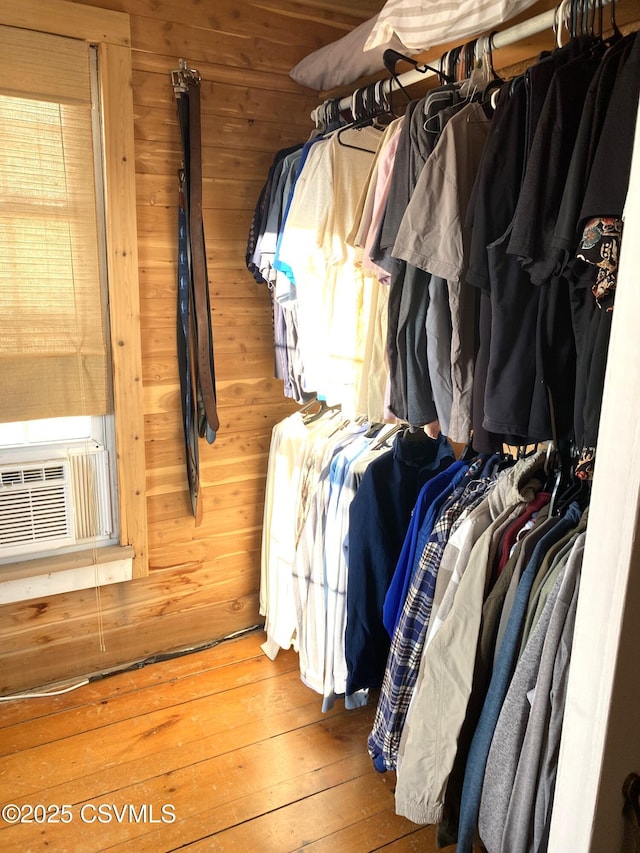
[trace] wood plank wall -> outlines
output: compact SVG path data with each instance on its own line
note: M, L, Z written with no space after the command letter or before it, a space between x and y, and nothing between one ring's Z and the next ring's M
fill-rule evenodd
M258 623L259 558L266 466L272 425L295 408L283 396L281 383L274 378L270 304L265 288L256 285L244 266L245 247L253 209L275 150L307 138L311 128L309 113L317 103L317 95L294 84L287 73L300 58L346 33L372 13L367 7L352 13L317 10L313 3L221 0L89 0L87 4L128 13L131 19L135 139L150 567L149 577L122 584L0 607L0 692L6 693L114 667L165 650L201 644ZM221 427L215 445L200 444L205 518L199 529L194 526L186 487L175 338L177 174L181 158L175 101L169 75L182 57L202 74L204 213L212 304Z
M283 396L281 383L272 378L271 308L264 288L255 284L244 266L244 252L252 211L275 150L308 137L311 111L319 97L291 82L287 72L301 57L336 39L373 14L383 2L335 3L313 0L88 0L90 5L126 12L131 16L137 200L139 247L150 576L133 582L0 607L0 694L113 668L164 651L202 644L258 623L259 564L264 487L271 427L295 408ZM201 442L201 467L204 490L204 521L198 529L190 516L182 446L179 389L175 349L176 173L181 157L170 74L182 57L202 74L204 210L212 302L221 427L213 447ZM498 69L530 58L553 43L552 32L500 52ZM618 2L619 21L638 20L636 0ZM541 0L528 15L554 7L550 0ZM442 48L424 54L425 61L439 57Z

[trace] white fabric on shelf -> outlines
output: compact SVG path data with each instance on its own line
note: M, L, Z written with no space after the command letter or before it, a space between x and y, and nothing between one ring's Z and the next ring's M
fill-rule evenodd
M477 35L507 21L534 4L537 0L454 0L419 0L388 0L378 16L363 49L368 51L388 42L395 34L407 49L419 51L451 41Z

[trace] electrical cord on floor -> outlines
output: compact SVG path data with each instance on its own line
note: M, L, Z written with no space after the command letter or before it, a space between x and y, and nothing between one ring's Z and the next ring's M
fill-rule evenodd
M230 634L218 639L197 646L189 647L171 652L159 653L129 665L93 675L69 686L52 691L42 692L32 692L0 696L0 702L55 697L111 676L141 669L148 665L166 661L198 652L209 650L229 640L235 639L265 628L263 624L257 624Z
M89 679L85 679L77 683L55 691L15 694L4 696L0 696L0 701L10 701L26 699L39 698L55 697L74 690L86 685L89 684Z

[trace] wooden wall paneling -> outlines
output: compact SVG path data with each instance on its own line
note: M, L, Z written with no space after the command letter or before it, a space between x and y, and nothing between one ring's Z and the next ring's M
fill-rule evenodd
M215 279L210 281L210 294L213 301L229 292L234 293L234 299L269 300L265 286L257 283L247 276L247 271L243 264L239 265L234 269L219 269ZM142 286L146 299L153 299L157 297L170 298L175 298L176 280L175 270L163 269L159 268L152 270L140 268L140 280L145 280ZM150 330L150 335L142 341L143 351L154 344L148 339L156 337ZM157 341L157 346L171 347L174 351L173 342L165 337L163 341ZM219 341L224 329L219 332Z
M227 209L250 209L254 207L265 180L240 181L233 177L224 177L217 175L203 178L203 192L208 208L215 203L215 199L226 199ZM136 179L138 208L148 204L152 206L176 204L177 184L177 170L175 175L160 176L137 173ZM139 259L142 267L149 264L158 265L153 257L144 256L140 258L139 252ZM244 263L244 246L242 256L234 259L240 264Z
M220 413L221 425L220 435L229 432L242 435L247 432L251 433L272 427L275 423L293 412L297 408L293 402L280 395L267 404L258 406L227 407ZM170 412L160 411L158 412L146 412L145 417L146 430L155 432L156 437L160 429L166 429L169 436L175 428L175 416ZM155 440L146 433L147 446ZM183 428L178 424L178 429Z
M235 482L209 483L204 494L205 505L211 510L212 516L226 515L229 510L239 507L248 509L255 506L259 509L260 513L264 496L264 475L258 479L252 478L247 475ZM178 491L168 492L149 496L147 501L149 521L152 523L182 517L184 513L184 493L182 489Z
M236 139L237 147L231 149L227 147L211 147L206 144L208 140L203 144L203 158L207 165L207 173L205 177L212 179L215 175L239 175L246 179L263 183L269 167L273 158L270 152L246 149L242 145L242 137ZM157 140L143 141L136 143L136 169L139 174L176 175L181 162L181 150L177 144L169 145ZM207 199L207 207L218 207L222 200L214 198ZM247 209L253 210L254 205L250 204ZM174 225L175 216L170 224Z
M49 618L58 617L57 625L48 625L42 608L26 607L25 611L36 624L33 630L34 638L42 647L40 653L43 657L53 654L69 654L71 659L75 658L74 646L79 643L99 649L96 622L100 618L105 648L108 653L115 646L126 646L119 633L133 634L137 629L142 637L147 635L154 619L160 617L167 620L172 619L175 627L177 616L189 612L194 623L199 623L208 609L212 590L218 594L219 604L229 605L238 599L253 596L253 590L238 585L238 577L247 572L246 565L226 577L219 571L213 571L209 577L202 569L203 563L181 567L176 575L180 582L170 596L167 595L167 583L169 579L164 571L148 577L143 589L142 581L136 581L131 598L136 605L136 611L124 611L118 594L120 585L104 586L99 604L92 590L85 594L85 611L65 621L61 617L72 599L64 594L49 597ZM5 637L6 659L10 665L12 654L19 654L23 631L16 629L9 637ZM142 648L145 657L157 650L138 641L136 654L127 659L134 660ZM238 561L235 555L215 565L219 569L231 561ZM184 646L184 639L174 637L174 647ZM104 662L97 659L89 671L97 670ZM206 633L206 623L201 626Z
M291 116L287 122L277 122L262 118L250 119L231 116L222 116L212 112L202 114L202 138L205 146L220 147L240 147L245 151L261 151L273 154L276 149L295 144L307 138L310 131L309 115L316 102L309 99L308 104L309 110L298 116ZM179 135L175 120L175 109L150 107L138 104L135 108L135 134L138 141L170 142L179 147Z
M241 354L224 354L216 353L216 376L219 381L231 380L241 372L242 376L248 379L259 379L265 376L271 369L273 362L273 356L271 351L259 351ZM174 382L178 374L177 356L169 356L163 360L148 360L143 371L143 382L148 385L169 383Z
M100 614L94 610L94 618L81 627L84 633L75 637L67 636L65 642L55 643L48 632L35 633L27 638L29 642L40 643L37 655L33 656L26 672L22 655L7 656L0 681L0 688L5 694L17 692L39 685L61 680L65 682L94 673L99 673L114 667L146 659L162 650L193 647L241 630L252 624L258 609L257 594L224 598L219 590L208 588L198 609L194 609L192 601L183 609L175 613L167 613L165 607L167 597L166 588L162 600L140 618L132 614L127 623L117 622L112 629L100 631ZM157 622L162 622L162 642L159 641ZM173 584L180 584L180 576L176 575ZM122 615L123 607L118 605L117 611ZM72 607L76 609L79 603L73 600Z
M247 453L237 457L232 461L222 464L216 463L204 465L201 472L204 487L214 487L233 486L240 482L251 482L263 480L268 451L264 452ZM169 464L163 465L158 461L153 469L150 464L148 479L147 492L150 498L163 494L175 492L184 488L183 477L184 460L179 460L180 464ZM176 458L177 454L173 450L172 461ZM270 440L270 435L265 437Z
M185 58L189 65L197 69L203 81L243 86L258 90L282 92L289 92L300 95L301 91L300 87L287 73L283 74L283 69L279 70L247 68L211 62L201 61L190 50L186 52L171 52L166 56L136 51L133 66L136 71L165 75L168 80L170 72L176 66L177 57Z
M274 122L286 122L290 120L291 115L305 115L304 109L311 103L315 105L316 99L310 100L309 95L302 92L259 89L237 83L219 82L203 78L201 84L202 112L231 117L260 118ZM175 109L173 90L168 79L168 75L133 69L133 81L136 105L159 108L168 107Z
M247 568L247 561L234 543L227 538L228 556L204 568L196 561L174 572L157 571L144 580L130 582L131 607L123 607L121 584L103 588L98 605L94 591L54 596L35 602L27 602L15 612L12 632L2 634L3 663L0 687L3 693L18 691L50 681L52 672L65 681L144 659L158 653L157 622L161 620L166 638L166 650L193 647L247 627L257 611L256 575ZM24 642L34 643L39 652L30 659L28 672L22 664ZM231 567L240 564L243 581ZM60 658L66 663L63 669L55 661Z
M273 43L266 39L249 35L232 35L228 33L221 33L182 23L178 23L134 15L131 18L132 41L135 46L134 66L149 61L157 61L156 56L183 57L198 69L204 63L230 68L235 73L243 69L257 76L257 72L277 72L288 75L289 71L301 58L301 47L293 42L278 44L276 50ZM286 85L284 78L278 85Z
M223 464L212 464L200 469L203 487L218 486L232 486L240 481L251 482L263 479L267 457L266 453L245 454L234 461ZM151 498L184 490L184 455L180 456L171 442L165 442L171 445L170 455L164 464L159 457L154 455L153 461L148 461L147 488L147 495Z
M205 232L207 236L215 239L216 235L228 236L235 241L243 241L245 246L252 216L253 209L208 207L203 211ZM138 230L141 238L157 240L159 244L177 250L175 246L176 240L177 204L171 207L153 207L138 209ZM230 169L232 174L236 174L236 168L232 163L220 167ZM244 261L244 252L236 262L239 267ZM218 204L222 204L224 199L218 199ZM247 283L252 281L250 277Z
M265 300L252 299L236 300L230 296L222 296L212 306L212 315L215 333L216 322L220 322L228 330L236 327L271 326L271 313L269 303ZM147 312L158 326L170 328L175 324L175 301L167 297L159 297L152 300L142 300L143 310L147 307ZM251 342L250 334L247 338L247 345Z
M263 403L267 404L274 399L277 393L282 391L282 384L279 380L268 378L261 380L250 380L244 381L241 377L236 380L226 380L217 382L217 386L219 406L223 410L227 407L236 407L241 414L242 410L249 411L252 406ZM161 386L152 386L144 389L145 409L146 413L178 411L180 407L179 398L179 389L176 376L175 386L169 383Z
M278 0L276 12L266 9L258 2L244 2L240 5L233 0L216 0L215 4L201 2L197 0L95 0L89 5L125 12L143 17L233 36L261 38L270 43L273 50L278 45L297 44L303 56L345 34L367 16L359 13L355 16L341 11L328 11L318 15L307 15L304 7ZM154 52L162 52L159 45ZM315 26L308 26L311 20Z
M232 553L218 556L213 560L209 559L211 547L204 541L200 540L191 542L185 547L180 568L181 572L197 572L198 577L204 577L203 570L208 570L214 579L220 576L221 572L232 572L236 566L239 571L246 572L248 563L258 559L260 550L260 536L254 531L243 531L237 535L234 545L236 550ZM157 547L151 553L151 559L156 570L161 570L166 563L171 561L175 562L175 553L163 547ZM251 570L254 586L258 576Z
M131 42L129 23L107 11L102 15L96 13L92 10L88 12L86 7L94 6L100 8L102 4L83 4L73 11L72 20L70 11L63 11L44 0L31 0L27 3L16 4L11 0L0 0L0 8L4 7L10 9L12 26L33 29L34 20L46 32L67 36L72 30L78 38L93 40L107 35L110 43L116 45L129 46ZM102 6L102 8L118 11L115 7ZM5 14L3 20L10 20Z

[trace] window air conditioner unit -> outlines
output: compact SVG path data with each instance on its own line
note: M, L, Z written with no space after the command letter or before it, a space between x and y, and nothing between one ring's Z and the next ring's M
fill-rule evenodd
M0 558L25 555L108 540L112 533L110 490L108 466L108 451L95 446L87 450L70 448L62 458L34 459L0 466Z

